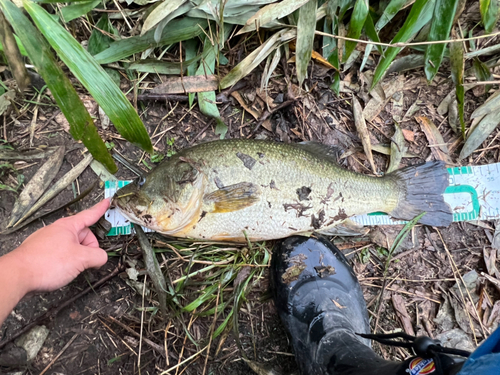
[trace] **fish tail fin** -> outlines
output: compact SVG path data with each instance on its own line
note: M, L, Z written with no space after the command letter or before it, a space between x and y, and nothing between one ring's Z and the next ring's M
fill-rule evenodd
M406 220L410 220L423 212L427 212L418 222L422 224L434 226L446 226L450 225L453 219L451 208L444 200L443 194L449 183L449 176L445 164L440 161L434 161L414 166L410 166L394 172L387 176L396 180L403 194L398 204L394 210L389 213L393 217Z

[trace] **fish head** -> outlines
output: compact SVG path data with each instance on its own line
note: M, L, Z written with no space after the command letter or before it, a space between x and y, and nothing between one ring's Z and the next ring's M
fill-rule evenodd
M128 219L132 222L161 233L172 235L189 228L197 222L201 213L204 179L201 174L191 181L180 182L164 176L160 181L155 174L145 177L140 177L117 191L113 197L112 204Z

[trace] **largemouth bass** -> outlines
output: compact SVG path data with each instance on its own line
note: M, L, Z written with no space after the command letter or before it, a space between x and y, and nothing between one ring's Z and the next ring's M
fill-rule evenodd
M144 178L140 178L117 191L113 199L114 205L132 222L171 236L211 240L224 240L242 242L283 238L295 234L317 232L326 233L352 216L374 212L385 212L396 218L409 220L425 211L421 223L436 226L447 226L453 221L450 207L444 202L442 194L448 185L448 174L443 162L430 162L417 166L411 166L394 172L380 178L367 176L349 171L339 166L330 147L319 143L287 144L268 141L235 139L210 142L185 149L161 163Z

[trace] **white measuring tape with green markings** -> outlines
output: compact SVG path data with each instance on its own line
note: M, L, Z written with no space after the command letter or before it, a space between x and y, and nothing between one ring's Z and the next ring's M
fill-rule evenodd
M450 183L444 194L444 199L451 207L453 211L453 221L490 220L500 219L500 163L480 166L448 168ZM131 234L131 227L130 222L115 210L109 210L106 214L106 219L112 223L112 229L107 235L111 236ZM356 216L351 219L362 225L394 225L407 223L405 221L392 219L389 215L382 213L373 213L369 214ZM130 183L130 181L105 181L105 197L112 197L118 189Z

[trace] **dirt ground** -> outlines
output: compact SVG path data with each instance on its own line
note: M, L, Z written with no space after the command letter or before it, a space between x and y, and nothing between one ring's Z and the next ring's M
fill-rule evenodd
M455 262L460 276L470 271L487 272L484 249L492 252L491 241L495 232L495 223L478 223L455 223L445 229L417 226L394 257L390 266L382 299L379 303L386 253L402 226L372 228L369 236L359 239L333 239L351 261L362 286L372 320L372 330L383 333L398 330L435 337L455 329L466 333L457 345L456 337L443 336L446 344L467 348L482 340L498 321L498 317L488 326L481 327L474 321L474 332L450 313L448 326L436 317L446 299L454 299L451 288L456 282L457 273L453 272L451 260ZM37 375L47 368L47 374L158 374L202 349L186 342L185 337L169 337L165 343L165 325L149 313L141 323L142 296L126 283L127 274L120 269L117 275L65 307L53 318L42 322L49 330L48 336L37 356L20 372ZM243 112L238 102L231 95L221 100L221 114L229 128L226 138L259 138L286 142L315 141L338 146L349 154L342 162L346 168L362 173L370 173L370 166L355 130L350 102L352 92L366 85L367 76L352 69L343 76L344 89L338 99L329 88L331 74L319 65L310 70L309 93L292 96L280 75L272 80L269 96L278 103L290 96L297 100L275 113L255 131L258 121ZM403 164L412 164L434 159L429 142L414 116L426 116L436 124L447 144L454 145L457 138L444 117L437 112L437 107L452 88L452 81L444 73L428 86L421 70L391 75L385 82L403 81L402 88L393 95L369 126L372 144L389 144L394 131L393 117L399 113L409 149L416 157L403 159ZM260 301L269 288L266 277L251 293L239 314L239 338L248 357L283 374L291 374L296 368L291 348L271 300ZM0 340L7 340L24 326L48 311L54 311L72 297L113 272L126 258L138 258L140 253L134 236L108 237L100 243L103 249L118 253L102 269L86 271L69 285L56 292L26 296L0 329ZM160 153L219 138L214 133L215 123L183 102L145 101L140 106L140 113ZM254 374L242 358L233 334L229 334L218 351L219 341L212 343L209 358L202 353L170 373L181 374ZM82 158L82 148L75 148L75 142L68 133L63 120L53 116L58 110L51 106L40 106L36 125L44 130L35 132L32 147L66 145L68 149L58 179ZM13 250L31 233L63 216L71 215L96 203L103 197L103 187L97 187L82 201L36 222L17 232L0 236L0 256ZM5 127L6 140L17 149L27 149L29 145L29 129L33 112L32 106L16 121L7 121ZM117 150L132 162L145 170L142 151L121 139L112 127L100 133L106 141L114 143ZM485 143L490 148L462 161L465 166L500 162L496 130ZM499 299L498 292L482 279L475 289L492 315L493 303ZM16 193L0 191L0 222L4 228L16 198ZM239 90L251 102L258 103L256 92L260 80L257 72L245 80L247 86ZM189 331L202 342L213 317L198 318ZM88 167L78 179L74 189L82 191L92 185L99 177ZM385 358L402 359L408 355L407 351L375 345L375 349ZM74 191L70 185L43 209L48 210L74 198ZM15 164L28 182L43 161ZM468 114L484 100L468 92L466 108ZM375 153L377 171L385 172L390 157ZM117 178L126 179L135 176L120 164ZM456 163L459 144L450 147L450 158ZM416 102L419 108L410 116L404 117ZM10 344L0 349L4 354L13 349ZM153 306L154 302L146 299L144 306ZM169 355L165 359L163 347L168 347ZM359 90L361 100L370 100ZM16 373L11 369L3 368L4 373ZM169 139L175 139L173 146L166 144Z

